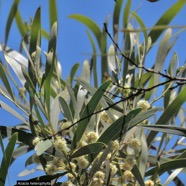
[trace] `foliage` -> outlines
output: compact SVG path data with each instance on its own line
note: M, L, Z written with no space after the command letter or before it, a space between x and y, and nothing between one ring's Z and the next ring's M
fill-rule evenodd
M5 60L0 63L0 92L7 100L12 102L19 110L15 109L4 102L0 100L0 107L19 119L22 123L13 128L6 126L0 126L0 130L3 137L10 137L10 141L5 151L0 170L5 170L0 181L5 180L16 140L19 142L14 152L18 158L24 152L34 151L36 153L27 159L25 166L36 163L37 168L44 172L45 175L31 180L50 180L53 186L62 183L60 178L68 179L62 185L98 185L161 185L161 177L166 171L170 175L163 185L167 185L172 181L182 183L178 175L181 171L184 172L186 167L185 150L183 142L186 136L185 125L185 112L183 106L186 100L185 74L186 64L176 71L175 66L178 60L177 52L173 53L167 72L162 70L167 56L176 42L169 24L185 4L183 0L178 1L163 14L149 32L142 20L136 12L130 12L131 0L127 1L122 11L123 0L117 0L114 8L112 25L113 36L110 32L107 21L102 29L92 20L86 16L75 14L69 16L70 18L82 22L88 29L87 34L92 47L93 54L91 61L84 60L81 76L76 78L76 74L79 64L73 66L69 76L66 80L61 78L61 68L56 55L56 47L58 30L56 1L49 0L50 26L50 34L42 29L41 16L41 10L38 8L33 19L29 25L24 24L18 9L19 1L15 0L8 18L6 29L5 46L1 45ZM25 53L26 57L20 52L9 50L7 43L9 32L14 18L22 38L21 46ZM158 41L160 41L155 63L151 64L151 68L146 67L146 57ZM101 55L101 85L99 85L97 64L98 56L97 45ZM41 47L42 36L48 39L48 52L43 51ZM139 29L135 30L132 21L138 23ZM46 57L45 63L40 55L44 52ZM118 43L119 39L123 40L122 49ZM12 91L16 87L19 97ZM108 38L112 41L111 46L107 44ZM168 143L172 140L173 145L168 148ZM174 142L174 134L179 137ZM162 107L157 106L161 101ZM27 175L26 171L21 175ZM12 69L16 76L12 74ZM122 32L119 31L122 26ZM1 138L1 147L3 143ZM11 67L11 71L7 66Z

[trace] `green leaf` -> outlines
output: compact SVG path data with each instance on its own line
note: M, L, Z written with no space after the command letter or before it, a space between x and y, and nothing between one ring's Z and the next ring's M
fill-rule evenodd
M5 185L6 177L7 177L8 169L12 159L12 156L14 149L18 136L18 134L16 133L12 135L10 139L3 155L3 158L1 163L0 172L1 172L0 177L0 185L3 185L1 186Z
M186 129L182 127L169 126L165 125L141 125L138 127L142 127L149 130L160 132L172 134L186 137Z
M36 91L33 83L30 76L29 75L26 69L24 68L26 67L21 66L21 69L24 76L25 81L26 79L25 86L25 87L32 97L33 95L34 97L33 93L36 93Z
M118 43L117 41L118 39L118 33L119 21L121 9L123 2L123 0L117 0L117 3L115 4L113 16L113 29L115 41Z
M173 101L166 109L160 117L156 123L157 124L162 124L167 125L167 124L172 117L176 114L177 114L180 109L182 105L186 100L186 87L183 88L183 89L177 96ZM147 141L148 147L154 139L158 132L152 131L148 134Z
M54 23L57 22L57 16L58 18L57 13L57 11L56 0L49 0L49 8L50 22L50 29Z
M127 26L129 22L129 16L131 4L131 0L128 0L125 7L123 17L123 28L127 28Z
M52 144L51 140L44 140L46 141L42 141L38 143L35 147L36 154L39 156L42 154L48 149L52 146Z
M16 20L16 23L19 30L21 34L22 38L26 35L27 31L27 28L23 21L21 16L18 10L17 11L15 16Z
M80 156L87 155L97 154L97 153L101 152L102 149L103 151L104 145L103 143L91 143L93 144L89 144L85 146L84 146L81 148L80 148L74 152L73 153L71 156L71 158L75 158Z
M103 83L92 97L88 104L86 106L81 116L80 120L81 120L78 125L75 133L74 136L72 144L72 148L73 150L76 146L76 145L80 140L82 136L83 135L86 128L92 115L99 103L106 90L110 84L110 81L105 81L107 82Z
M30 42L29 53L31 57L32 53L36 51L36 48L38 45L39 47L41 42L40 39L38 43L38 37L40 38L42 38L38 36L41 34L41 8L39 7L36 12L34 18L31 29L31 35Z
M139 169L136 164L131 171L135 178L138 182L140 185L141 186L145 186L143 179L143 177L142 177Z
M158 111L162 109L160 108L156 108L150 109L146 111L140 113L141 109L137 108L139 109L132 110L127 116L124 115L122 116L118 119L106 129L97 141L100 142L104 142L102 143L108 144L109 141L118 139L120 137L126 133L129 130L135 126L139 123L152 116Z
M186 159L184 158L182 159L180 159L176 160L178 159L171 161L169 161L165 163L162 163L160 166L158 174L161 175L166 172L171 170L181 168L185 168L186 166ZM146 172L145 176L149 176L154 175L154 174L156 167L153 168Z
M61 96L60 93L55 97L55 99L51 101L52 105L51 103L50 119L50 120L52 124L54 129L57 130L58 126L60 112L60 108L59 97Z
M97 141L100 142L104 142L102 143L108 144L110 141L115 140L120 137L121 134L123 129L124 129L127 123L141 111L141 109L136 109L132 111L126 116L124 115L122 116L110 125L103 133L99 138Z
M75 80L87 90L88 90L88 93L89 91L92 96L96 91L97 89L93 87L88 83L80 78L75 78ZM111 107L114 103L114 101L108 97L104 96L103 99L102 97L100 103L102 104L103 108L107 108L110 104ZM117 105L114 105L112 108L122 113L123 113L123 109ZM107 112L112 119L114 120L114 118L113 113L108 110Z
M85 16L77 14L73 14L68 17L79 21L88 27L94 34L96 38L100 48L101 48L101 37L100 39L101 35L101 31L97 24L92 20L89 18Z
M34 51L35 53L37 50L37 46L40 46L41 44L41 11L40 6L37 10L35 15L34 18L31 29L30 40L29 53L31 57ZM32 81L35 88L37 80L34 68L34 66L33 62L29 60L28 69L30 78ZM32 108L32 104L31 102L31 106Z
M92 178L92 177L95 173L95 172L99 171L103 162L104 162L108 155L110 151L111 147L111 142L103 152L100 158L98 159L100 160L95 160L91 168L90 173L90 178Z
M178 56L176 52L174 52L173 56L172 56L168 71L168 73L171 74L169 75L173 77L175 74L176 65L178 58ZM167 91L164 97L164 108L167 108L170 102L171 94L175 93L172 91ZM172 83L165 85L164 91L165 90L169 87L173 85L174 82L170 82Z
M169 44L171 37L172 33L172 29L168 28L170 29L167 29L160 43L160 46L159 46L156 58L156 61L154 65L154 71L157 72L161 72L164 65L165 60L167 55L168 55L168 52L170 48ZM160 84L159 83L160 79L160 75L158 74L154 74L154 85ZM154 92L155 97L156 95L157 87L156 89L155 87Z
M144 37L145 43L144 50L144 54L145 54L147 50L148 40L148 36L146 27L143 21L136 13L137 12L131 12L131 13L135 18L138 22L142 30Z
M11 97L14 102L14 96L10 85L7 77L4 69L2 63L0 63L0 77L3 83L6 88L6 89Z
M18 7L20 0L14 0L14 1L11 8L8 18L6 25L5 36L5 47L7 44L8 38L10 29L12 24L12 22L15 17Z
M60 95L59 100L60 104L63 110L64 117L68 118L66 119L72 122L73 124L73 117L70 109L67 103L63 97L61 96Z
M88 30L87 29L87 34L91 44L93 52L91 61L91 65L90 69L92 70L93 68L93 71L94 85L96 89L98 87L98 83L97 68L97 59L96 61L97 57L96 47L93 40L93 39L90 34Z
M162 26L162 25L164 26L168 25L179 12L182 9L186 2L184 0L180 0L178 1L163 14L154 26L155 27ZM166 27L164 27L164 29L156 30L152 28L152 29L149 34L149 38L150 37L152 41L152 45L153 45L162 33L163 32Z
M75 75L79 67L79 63L77 63L74 65L73 66L70 73L70 81L71 85L72 85L74 78Z

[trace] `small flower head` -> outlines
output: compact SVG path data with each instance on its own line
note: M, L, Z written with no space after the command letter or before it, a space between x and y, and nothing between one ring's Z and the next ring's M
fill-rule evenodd
M141 148L141 141L138 140L140 139L135 138L131 138L129 142L129 147L134 148L132 149L137 149Z
M63 181L62 186L75 186L72 182L68 181L69 182L64 182Z
M54 175L56 173L57 169L57 167L52 163L47 163L45 170L48 175Z
M132 166L134 166L136 164L136 160L135 159L131 157L127 157L125 161Z
M74 180L75 179L73 174L69 173L68 173L65 175L69 178L67 179L73 182Z
M150 105L148 101L144 100L140 100L137 102L137 106L143 110L144 111L145 111L150 108Z
M40 137L36 137L32 142L33 145L35 146L40 142L42 141Z
M117 169L116 165L115 165L111 163L110 166L111 173L111 177L113 177L116 173L118 169Z
M134 180L134 176L131 171L128 171L128 170L124 172L123 177L125 181L133 181Z
M62 159L58 158L54 160L53 163L56 167L63 167L64 169L65 165Z
M76 169L76 164L72 162L70 162L70 169L73 171L77 170Z
M97 133L92 131L88 133L87 133L86 137L87 135L87 142L89 143L93 143L97 141L98 137Z
M101 121L102 121L106 124L111 124L112 122L112 120L108 115L106 111L103 111L101 114L101 118L100 116Z
M78 141L78 146L77 144L78 148L84 147L83 146L87 145L87 142L83 140L82 139L79 143Z
M126 161L124 161L124 163L120 165L120 168L123 170L132 170L133 166Z
M114 140L116 141L112 141L111 146L111 151L114 151L119 150L120 146L119 142L117 141L119 140Z
M94 175L92 181L91 186L99 186L97 185L102 186L103 185L105 177L105 173L104 173L101 171L97 171Z
M152 180L149 180L145 181L145 186L154 186L154 182Z
M67 151L67 144L65 139L63 138L57 137L54 143L54 147L58 150L65 152Z
M77 157L77 162L78 166L80 169L84 169L87 168L88 164L89 166L89 161L84 157L86 156L82 156L78 158Z

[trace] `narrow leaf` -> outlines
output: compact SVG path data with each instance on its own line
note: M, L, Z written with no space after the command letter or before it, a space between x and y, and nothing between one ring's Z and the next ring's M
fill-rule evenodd
M176 114L177 114L181 107L184 102L185 104L186 98L186 87L183 88L183 89L177 96L173 101L166 109L160 117L156 123L157 124L162 124L167 125L167 124L172 117ZM152 131L151 131L148 136L147 139L148 147L154 139L158 132Z
M16 133L14 134L13 134L9 141L7 146L5 150L5 154L4 152L3 157L1 164L0 171L1 174L0 175L0 185L5 185L6 177L7 177L8 169L12 159L12 156L14 149L18 136L18 134Z
M100 38L101 34L101 31L97 24L89 18L85 16L77 14L73 14L68 17L76 20L77 20L81 22L89 28L94 34L96 38L99 45L100 46L101 46L101 42Z
M5 46L6 46L8 39L9 33L12 23L12 22L15 17L17 10L20 0L14 0L14 1L11 8L8 18L6 26L5 35Z
M95 154L101 152L102 148L103 150L104 144L102 143L91 143L93 144L89 144L85 146L84 146L81 148L80 148L74 152L71 156L71 158L75 158L80 156L87 155Z
M10 85L7 77L3 67L2 63L0 63L0 77L3 83L6 88L6 89L11 97L12 99L13 100L14 100L14 96Z
M138 127L142 127L149 130L160 132L171 134L182 136L186 137L186 129L182 127L171 126L167 125L169 126L165 125L141 125Z
M22 38L26 35L27 30L26 26L23 21L21 16L18 10L17 10L15 18L16 18L16 23L19 30L21 34Z
M7 104L0 100L0 107L7 111L8 112L12 115L19 119L20 120L24 123L28 125L29 125L28 121L19 113L17 111Z
M181 159L165 162L167 163L162 163L160 166L158 174L161 175L166 172L171 170L181 168L185 168L186 166L186 159L184 158L185 159ZM149 176L154 175L154 174L156 167L153 168L146 172L145 176Z
M22 72L21 65L11 57L5 53L4 56L6 60L6 61L11 67L15 73L22 85L24 86L24 85L26 81Z
M81 119L82 119L84 120L80 121L77 127L76 131L74 135L72 146L73 149L80 140L82 136L83 135L86 128L92 115L99 103L99 102L104 94L106 89L107 89L110 84L110 81L107 81L100 86L100 87L92 97L91 99L85 108L82 114ZM83 119L84 117L86 119Z
M49 8L50 22L50 29L54 23L55 22L57 22L57 11L56 0L49 0Z
M170 8L163 14L154 26L154 27L163 26L161 25L165 26L168 25L179 12L182 9L186 2L183 0L179 0L181 1L178 1ZM165 29L156 30L152 29L149 34L149 38L150 37L152 41L152 45L153 45L162 33L164 30Z
M64 113L63 112L64 116L64 117L68 118L66 119L72 122L73 124L73 117L70 109L67 103L63 97L61 95L59 98L59 101Z

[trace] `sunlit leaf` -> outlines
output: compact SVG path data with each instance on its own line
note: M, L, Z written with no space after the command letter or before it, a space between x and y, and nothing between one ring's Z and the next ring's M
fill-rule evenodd
M21 65L16 61L8 55L6 53L4 56L6 60L6 61L11 67L15 73L19 80L22 84L23 85L24 85L26 81L23 74L21 67Z
M74 135L72 146L73 149L80 140L81 139L84 132L88 124L91 117L91 116L95 110L99 102L104 94L106 89L107 89L110 84L110 82L109 81L105 81L107 82L103 83L92 97L87 105L83 111L82 115L81 116L82 121L80 121L77 127L76 131ZM86 119L83 119L84 118Z
M46 140L39 142L35 147L36 154L39 156L42 154L48 149L52 146L52 144L51 140Z

